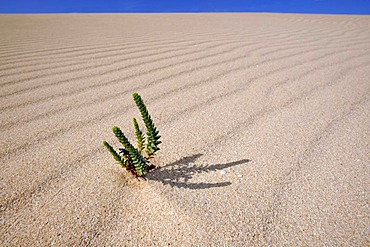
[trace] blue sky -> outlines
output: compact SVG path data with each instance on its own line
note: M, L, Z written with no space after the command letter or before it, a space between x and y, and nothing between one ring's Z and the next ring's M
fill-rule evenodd
M126 13L147 12L263 12L298 13L315 13L338 14L370 14L370 0L0 0L0 13L116 13L122 12Z

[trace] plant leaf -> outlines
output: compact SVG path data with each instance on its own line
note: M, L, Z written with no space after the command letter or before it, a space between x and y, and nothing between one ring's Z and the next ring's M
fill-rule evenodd
M108 142L104 141L103 140L103 144L112 155L113 157L117 162L117 163L123 167L125 167L125 164L124 159L123 161L121 157Z
M141 153L144 149L145 148L144 145L145 138L142 131L141 131L137 122L136 118L133 118L133 125L134 123L135 132L137 139L138 147L138 151Z
M136 172L139 176L144 176L147 172L147 166L145 158L141 155L139 151L132 145L122 131L121 131L119 127L115 126L112 128L113 132L119 141L125 148L128 151L134 165Z
M149 114L145 104L142 99L140 95L138 93L134 93L133 96L135 102L141 114L143 120L145 124L147 131L146 136L147 134L147 145L146 152L148 156L148 158L151 158L159 149L158 145L161 143L159 140L160 139L159 132L155 126L150 115Z

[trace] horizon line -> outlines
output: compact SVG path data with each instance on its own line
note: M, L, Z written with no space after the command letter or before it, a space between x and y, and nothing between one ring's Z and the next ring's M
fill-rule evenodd
M102 12L85 12L80 12L0 12L0 14L200 14L204 13L204 14L233 13L246 13L269 14L304 14L325 15L370 15L370 13L361 13L339 12L303 12L275 11L120 11L114 12L116 11Z

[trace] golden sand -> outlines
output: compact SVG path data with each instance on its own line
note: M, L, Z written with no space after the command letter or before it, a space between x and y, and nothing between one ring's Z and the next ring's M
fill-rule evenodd
M88 14L82 15L0 15L0 109L1 130L0 162L1 166L0 195L1 224L0 239L2 246L77 246L81 245L98 246L118 245L135 246L163 245L188 246L369 246L370 130L370 16L259 14ZM102 145L103 138L118 147L110 128L114 125L120 126L130 138L134 137L131 118L140 116L131 96L134 91L141 94L163 138L158 160L162 168L149 174L147 181L139 182L120 168Z

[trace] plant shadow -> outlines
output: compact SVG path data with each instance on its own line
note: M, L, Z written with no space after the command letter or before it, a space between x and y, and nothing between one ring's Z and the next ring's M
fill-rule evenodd
M250 162L251 160L247 159L243 159L238 161L220 164L206 165L195 165L194 162L203 154L196 154L194 155L188 156L159 168L160 169L155 170L147 175L147 179L154 180L161 182L165 185L169 185L173 187L193 189L206 189L216 187L222 187L231 185L231 182L207 183L192 183L188 181L196 174L215 171Z

